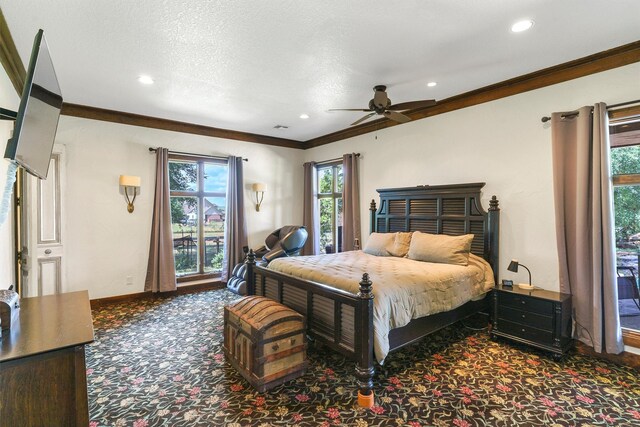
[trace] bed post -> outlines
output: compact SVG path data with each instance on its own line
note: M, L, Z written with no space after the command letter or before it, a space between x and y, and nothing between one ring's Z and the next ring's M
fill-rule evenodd
M376 232L376 203L374 199L372 199L370 206L370 233Z
M373 345L373 301L374 297L372 289L372 283L369 279L369 275L364 272L360 286L358 296L360 299L356 321L355 333L357 338L356 350L356 354L358 358L356 365L356 377L358 381L359 388L358 393L358 405L362 407L371 408L374 404L373 379L374 374Z
M488 217L488 241L489 257L488 262L490 263L494 273L495 284L498 285L499 269L499 226L500 212L499 203L497 198L494 194L489 202Z
M253 273L253 269L256 263L255 260L255 254L251 248L248 254L245 262L246 266L246 283L247 295L256 295L256 290L255 277Z

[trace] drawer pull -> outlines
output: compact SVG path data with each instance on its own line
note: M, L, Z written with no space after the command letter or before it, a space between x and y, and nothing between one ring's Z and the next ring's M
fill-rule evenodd
M527 331L523 328L522 330L521 328L521 332L525 332Z
M292 338L290 342L291 342L291 345L294 345L296 342L296 338Z
M521 301L523 305L527 303L525 302L527 301L523 300Z
M525 314L521 314L523 315L521 316L523 319L527 317L526 316Z
M277 343L273 345L272 348L273 351L277 351L279 349L279 345Z

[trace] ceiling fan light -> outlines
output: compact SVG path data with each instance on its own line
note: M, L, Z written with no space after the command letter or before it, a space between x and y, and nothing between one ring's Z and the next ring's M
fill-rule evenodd
M534 25L534 21L532 20L524 20L516 22L512 25L511 30L512 32L517 33L525 31L529 29Z

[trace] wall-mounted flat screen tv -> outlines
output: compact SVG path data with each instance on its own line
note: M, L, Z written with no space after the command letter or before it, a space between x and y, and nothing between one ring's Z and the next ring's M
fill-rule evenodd
M45 40L43 30L39 30L35 38L20 104L15 123L13 137L8 141L5 152L5 158L14 161L30 173L42 179L46 179L63 100L47 44Z

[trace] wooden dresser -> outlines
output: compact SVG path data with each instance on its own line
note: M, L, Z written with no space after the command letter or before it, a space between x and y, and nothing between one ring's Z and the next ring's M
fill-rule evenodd
M571 336L572 329L571 318L571 295L541 289L523 290L514 285L513 289L499 285L493 291L492 329L491 334L492 338L499 336L530 345L551 352L554 358L561 358L571 347L573 343Z
M87 426L89 422L85 357L85 345L94 341L94 335L88 291L69 293L21 299L19 315L11 329L3 332L0 344L0 424L4 426Z

